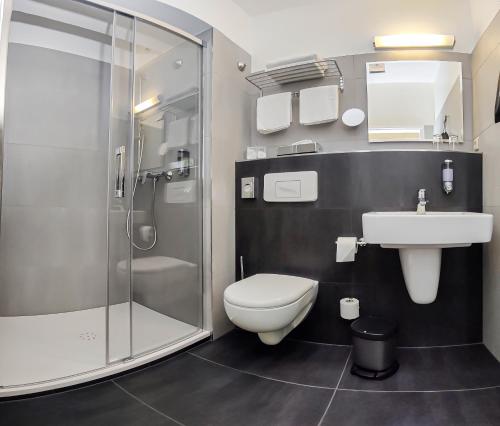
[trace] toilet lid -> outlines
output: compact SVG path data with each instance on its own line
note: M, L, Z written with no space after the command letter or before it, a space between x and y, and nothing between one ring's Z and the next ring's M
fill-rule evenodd
M278 307L290 304L298 300L317 284L317 281L305 278L284 275L270 274L257 274L233 284L227 287L224 293L225 300L232 304L244 307L253 308L265 308Z

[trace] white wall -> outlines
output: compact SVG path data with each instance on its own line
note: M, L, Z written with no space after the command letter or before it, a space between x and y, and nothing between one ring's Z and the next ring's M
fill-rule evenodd
M493 21L481 39L473 53L473 128L474 136L478 138L480 149L483 153L483 211L494 215L494 226L492 242L484 245L483 272L483 341L488 348L500 361L500 215L500 170L498 166L500 159L500 123L494 124L494 109L500 64L500 12Z
M424 0L403 2L399 0L352 0L348 2L325 0L158 0L189 13L215 27L235 43L252 54L253 70L262 69L266 63L277 59L298 56L313 52L325 56L337 56L373 52L372 39L377 34L418 32L455 34L456 38L455 52L471 53L481 35L500 8L500 0Z
M474 46L474 34L471 24L469 0L422 0L418 1L380 0L376 1L354 0L343 2L326 0L303 2L298 6L252 17L251 26L253 44L252 49L252 62L254 70L262 69L265 64L273 60L301 55L313 52L323 56L337 56L373 52L372 40L375 34L422 32L431 33L448 33L456 35L456 45L454 51L470 53Z
M235 167L235 162L243 159L244 148L250 139L250 97L248 92L250 88L244 77L248 70L243 73L238 70L235 63L242 61L250 64L250 56L218 31L214 31L213 41L212 116L211 172L212 188L212 315L214 337L217 338L234 327L226 315L223 303L223 294L226 287L235 282Z
M218 30L232 41L247 51L251 52L252 42L250 33L251 29L249 16L236 4L231 0L159 0L159 1L177 8L191 14L196 17L204 21Z
M497 13L500 9L500 0L469 0L470 4L471 15L473 34L474 45L476 44L481 36L493 19Z

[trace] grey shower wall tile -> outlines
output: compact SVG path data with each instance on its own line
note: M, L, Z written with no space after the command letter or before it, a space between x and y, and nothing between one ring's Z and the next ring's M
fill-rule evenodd
M107 196L107 187L102 183L107 181L108 166L107 157L107 144L103 143L101 148L93 150L55 148L50 146L28 145L6 142L4 146L4 161L3 201L4 205L39 207L72 207L79 208L83 207L106 208Z
M389 61L450 61L462 63L462 78L472 79L471 62L471 55L465 53L447 52L436 50L390 50L371 53L354 55L354 77L361 78L366 76L366 62Z
M239 271L239 258L243 255L246 275L252 275L258 273L277 273L301 276L321 281L350 281L352 272L352 263L335 263L335 256L336 252L335 243L338 236L351 234L350 215L348 210L277 208L274 209L238 209L236 215L237 228L236 233L236 255L237 271Z
M1 262L3 266L0 270L2 289L9 297L0 297L4 301L0 314L31 315L53 313L99 306L106 302L103 297L107 274L106 223L106 209L47 207L19 207L5 206L2 210L2 238L0 242Z
M6 140L19 143L69 148L98 149L103 140L107 142L107 133L109 110L109 86L110 64L58 51L13 43L9 47L7 70L6 99Z

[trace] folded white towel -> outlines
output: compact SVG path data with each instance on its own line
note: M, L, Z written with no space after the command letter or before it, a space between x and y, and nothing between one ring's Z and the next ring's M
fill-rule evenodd
M200 115L196 114L192 116L191 115L189 122L189 140L191 144L195 144L199 143L199 116Z
M257 99L257 129L260 133L265 134L276 132L290 127L292 110L291 105L292 96L290 91L282 93L261 97Z
M190 117L186 117L171 121L166 123L167 129L166 141L169 148L173 147L182 146L187 144L188 140L189 127Z
M325 123L337 120L338 118L339 106L339 87L336 85L330 85L326 86L322 86L300 90L300 124L305 125L312 125Z

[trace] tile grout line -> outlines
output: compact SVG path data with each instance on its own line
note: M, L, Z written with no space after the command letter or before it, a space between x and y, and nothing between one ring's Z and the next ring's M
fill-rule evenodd
M337 344L320 342L316 342L312 341L304 340L293 338L288 338L287 341L302 343L314 345L330 346L337 347L350 347L353 345L345 344Z
M374 390L362 389L342 388L338 387L346 369L352 350L351 350L348 355L344 368L337 384L335 387L327 386L312 385L278 379L243 370L211 360L200 355L189 352L187 354L212 364L235 371L240 372L238 373L249 375L267 380L303 387L329 390L333 390L336 392L337 390L354 392L395 393L435 393L458 392L484 390L500 388L500 384L496 385L476 388L452 389L432 390Z
M343 376L347 367L350 357L351 357L352 349L349 352L348 356L345 363L339 379L336 386L334 391L324 412L317 426L321 426L325 418L327 413L329 410L331 406L340 384Z
M287 384L304 387L311 388L329 390L333 390L336 388L332 387L324 386L312 385L294 382L283 380L261 375L254 373L242 370L211 360L197 354L192 353L188 352L188 354L196 358L198 358L206 362L225 368L244 374L268 380Z
M181 426L185 426L184 424L180 422L160 411L151 406L144 401L127 390L113 380L111 382L118 388L123 392L144 406L165 418L176 423L177 424Z
M482 342L477 342L473 343L457 344L446 345L424 346L398 346L395 348L400 349L433 349L446 348L467 347L473 346L484 345L484 343Z
M360 389L342 388L337 389L341 391L356 392L381 393L437 393L460 392L470 392L496 389L500 389L500 385L493 385L495 386L480 387L476 388L456 389L431 390L376 390Z
M475 346L485 344L482 342L476 342L472 343L456 344L446 345L424 346L397 346L397 349L428 349L443 348L464 347ZM348 345L319 342L315 342L306 340L303 340L292 338L287 339L287 340L295 342L310 344L315 345L327 346L338 347L352 347L352 345Z

